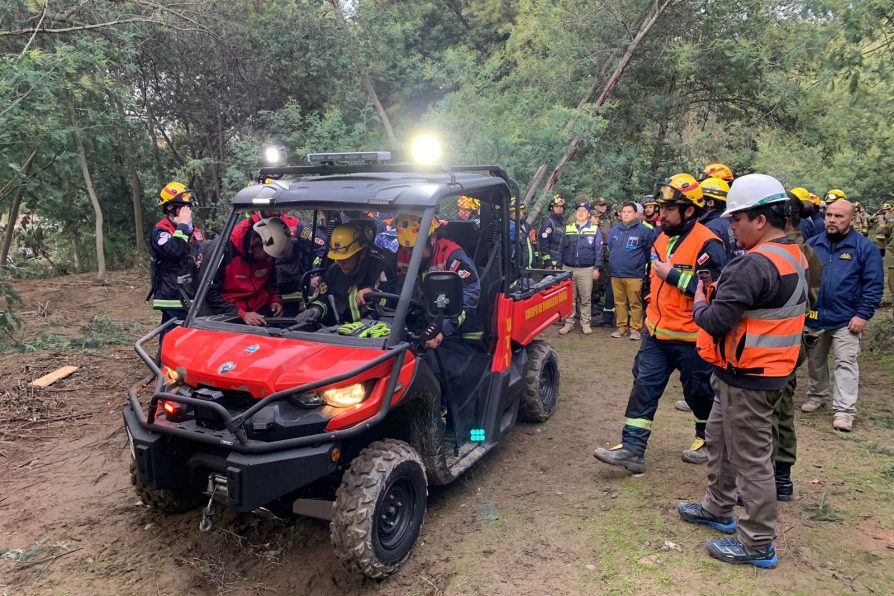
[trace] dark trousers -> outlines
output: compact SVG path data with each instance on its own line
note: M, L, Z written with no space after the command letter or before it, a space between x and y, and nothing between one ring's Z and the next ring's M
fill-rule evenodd
M781 391L765 391L740 388L731 386L714 376L711 383L718 397L711 412L707 430L708 468L708 487L701 507L715 516L730 516L735 506L737 481L745 510L738 518L737 536L747 548L763 548L772 542L777 519L777 503L772 456L772 428L774 408Z
M796 461L797 444L794 424L794 395L797 384L796 371L793 371L789 376L779 398L774 407L772 428L774 468L779 472L788 473Z
M622 443L629 449L640 454L645 452L658 404L673 371L679 370L685 400L695 416L695 437L704 438L706 425L714 399L714 392L710 385L712 366L698 356L693 342L656 339L644 329L642 343L633 364L634 382L625 414L626 420L622 435Z

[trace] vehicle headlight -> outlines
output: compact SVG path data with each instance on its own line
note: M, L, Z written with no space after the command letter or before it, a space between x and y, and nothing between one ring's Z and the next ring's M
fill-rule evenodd
M356 405L363 401L366 397L366 389L363 384L358 383L349 386L331 389L321 392L327 404L334 407L348 407Z

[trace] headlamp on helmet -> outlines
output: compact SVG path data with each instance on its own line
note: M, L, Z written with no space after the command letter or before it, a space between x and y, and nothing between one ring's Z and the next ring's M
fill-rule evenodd
M338 225L333 231L329 243L330 249L327 255L329 258L336 261L345 260L356 254L362 249L364 245L362 232L357 226L349 224Z

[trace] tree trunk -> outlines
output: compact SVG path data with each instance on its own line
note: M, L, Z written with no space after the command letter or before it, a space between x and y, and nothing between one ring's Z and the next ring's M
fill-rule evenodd
M133 142L124 108L119 99L110 94L110 97L114 104L121 120L121 131L123 142L123 147L121 153L128 175L132 201L135 239L135 248L137 255L146 254L146 246L143 235L144 233L142 211L143 190L137 165L132 153Z
M80 245L79 236L72 220L75 212L74 207L74 199L72 190L67 175L60 178L62 187L64 203L68 217L65 221L64 228L70 239L72 247L72 255L75 273L81 272Z
M389 118L382 105L377 94L368 70L362 60L359 45L349 28L338 0L330 0L330 2L338 14L340 24L344 29L347 40L354 58L355 64L368 94L381 120L392 149L398 149L397 140Z
M11 245L14 229L22 199L23 191L20 184L15 192L9 214L9 218L0 249L0 267L5 267ZM36 149L26 159L23 163L21 169L23 179L27 174L36 155Z
M90 173L86 157L86 152L78 130L75 108L73 100L69 98L68 105L69 113L73 129L73 134L78 152L83 177L95 216L96 253L97 261L97 283L107 284L104 253L103 230L103 216Z
M527 189L523 202L526 208L530 206L530 204L536 194L536 191L543 177L546 173L547 168L547 164L542 164L538 169ZM529 219L528 223L532 223Z
M609 98L616 87L638 47L666 8L671 4L673 0L655 0L640 26L639 31L631 42L612 74L594 103L598 107L602 107ZM555 187L565 167L574 157L582 143L582 138L574 138L571 143L569 148L553 170L540 196L534 204L528 217L528 221L535 221L540 212L548 201L549 194ZM579 109L586 104L588 98L592 97L595 92L595 85L590 87L582 102L578 104ZM567 124L565 130L571 130Z

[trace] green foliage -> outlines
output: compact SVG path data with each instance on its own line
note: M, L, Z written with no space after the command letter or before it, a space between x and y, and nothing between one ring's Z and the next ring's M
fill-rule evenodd
M6 281L4 276L0 273L0 299L3 307L0 311L0 333L7 335L11 335L13 331L22 325L21 320L15 315L15 308L22 304L21 298Z

